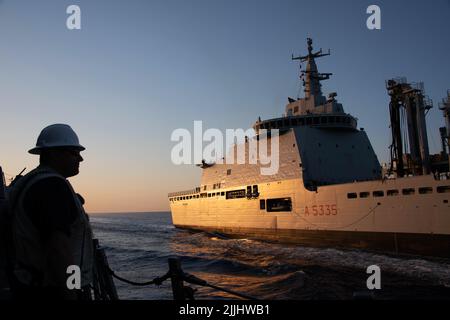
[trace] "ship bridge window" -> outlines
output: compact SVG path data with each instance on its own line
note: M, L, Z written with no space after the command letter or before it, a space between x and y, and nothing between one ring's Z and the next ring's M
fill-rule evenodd
M270 212L288 212L292 211L292 202L291 198L279 198L275 199L267 199L267 211Z
M399 191L397 190L388 190L387 192L387 196L397 196L399 195Z
M357 193L348 193L347 196L348 199L356 199L357 197Z
M244 189L239 189L241 190L237 190L227 191L226 194L226 199L230 199L245 198L246 194L246 190Z
M384 197L384 191L373 191L373 197Z
M360 192L360 198L367 198L371 195L370 194L369 192Z
M265 200L261 199L260 202L260 210L265 210L266 206Z
M437 187L437 192L440 193L450 193L450 186L441 186Z
M430 187L420 187L419 190L419 194L429 194L433 193L433 189Z
M415 189L413 188L405 188L407 189L402 189L402 194L405 195L414 195L415 193Z

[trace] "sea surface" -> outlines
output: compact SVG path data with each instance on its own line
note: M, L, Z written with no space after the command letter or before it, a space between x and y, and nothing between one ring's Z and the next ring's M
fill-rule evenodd
M184 271L220 287L233 290L260 299L293 300L349 300L358 297L370 297L381 300L414 299L450 299L450 260L425 258L412 256L401 257L356 250L346 250L331 248L316 248L268 243L249 239L231 239L215 234L182 230L173 227L169 212L143 213L100 214L90 215L95 236L106 250L111 268L120 276L138 282L148 281L165 274L168 270L168 258L179 257ZM154 285L142 287L132 286L115 280L120 299L149 299L153 300L172 299L170 279L158 287ZM189 285L196 290L194 294L195 299L239 299L239 298L210 288ZM367 287L367 279L372 275L367 273L367 266L379 265L381 273L381 289L369 291Z

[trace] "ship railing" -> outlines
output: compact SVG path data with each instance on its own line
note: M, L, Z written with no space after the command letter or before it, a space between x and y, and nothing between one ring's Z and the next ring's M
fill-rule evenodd
M182 196L195 194L200 192L200 187L196 187L196 188L188 190L183 191L173 192L168 194L168 197Z
M108 287L108 295L102 296L98 296L99 300L119 300L112 277L113 278L125 283L136 286L145 286L152 285L161 286L166 280L170 279L172 290L174 300L180 301L191 300L195 300L194 293L198 290L185 285L184 282L198 286L211 288L243 299L252 300L258 300L257 298L238 292L212 284L191 274L184 272L181 266L181 262L178 257L168 258L169 269L165 275L157 277L152 280L143 282L138 282L126 279L117 275L110 267L109 264L103 265L103 270L105 274L111 282L114 295L109 294L111 289Z
M289 128L299 126L309 126L329 128L342 128L355 129L357 125L357 119L352 116L348 114L309 114L311 115L292 116L280 118L266 120L258 122L254 125L254 130L265 129L269 130L272 129L276 129Z

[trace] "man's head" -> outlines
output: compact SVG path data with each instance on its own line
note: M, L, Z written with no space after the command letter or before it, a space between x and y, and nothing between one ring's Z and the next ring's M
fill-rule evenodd
M65 177L70 177L79 174L79 164L83 159L80 154L81 151L85 149L79 142L78 137L71 127L65 124L55 124L47 127L42 130L37 140L36 147L30 150L29 153L40 155L40 164L51 167Z
M55 147L41 150L40 157L40 164L43 165L48 166L54 169L63 176L67 178L73 176L77 175L79 172L79 163L84 160L80 154L80 150L75 148L65 147Z

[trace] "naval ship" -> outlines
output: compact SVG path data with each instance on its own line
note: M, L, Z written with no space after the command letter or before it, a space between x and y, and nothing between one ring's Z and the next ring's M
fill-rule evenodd
M409 254L450 258L450 186L447 151L450 109L450 92L442 108L447 119L447 128L441 128L444 149L440 155L430 155L428 149L425 115L430 108L422 87L397 79L386 82L391 101L389 106L392 136L390 166L383 169L363 128L357 129L357 119L344 111L343 105L336 100L336 92L323 97L320 82L329 78L332 73L319 73L315 60L331 53L314 52L311 39L307 38L308 55L291 58L300 61L301 78L305 94L303 98L289 98L283 117L265 120L258 119L253 127L257 138L261 130L279 129L279 171L272 175L260 175L261 164L208 164L203 160L201 185L191 190L168 194L174 227L240 237L308 246L366 249L396 254ZM268 141L274 137L266 135Z

